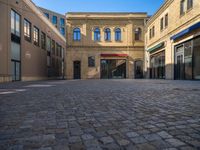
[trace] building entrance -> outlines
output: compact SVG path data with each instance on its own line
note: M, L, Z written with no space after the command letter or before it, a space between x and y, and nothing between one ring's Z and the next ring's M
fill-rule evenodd
M100 63L101 63L101 79L121 79L126 78L126 60L124 59L102 59Z

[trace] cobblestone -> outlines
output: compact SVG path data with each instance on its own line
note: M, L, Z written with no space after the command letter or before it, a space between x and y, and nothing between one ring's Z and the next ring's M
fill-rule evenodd
M130 80L85 80L53 81L19 82L0 84L0 150L58 150L104 150L109 149L118 150L155 150L185 150L187 149L196 150L200 149L200 81L179 81L157 80Z

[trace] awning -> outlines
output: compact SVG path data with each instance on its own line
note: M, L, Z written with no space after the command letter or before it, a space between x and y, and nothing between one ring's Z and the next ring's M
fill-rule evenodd
M197 23L182 31L175 35L170 38L171 40L175 40L182 37L187 34L194 30L198 29L199 27L200 29L200 22Z
M163 42L161 43L160 43L153 47L147 50L147 51L151 53L155 51L164 47L164 42Z
M129 55L125 54L101 54L101 57L127 57Z

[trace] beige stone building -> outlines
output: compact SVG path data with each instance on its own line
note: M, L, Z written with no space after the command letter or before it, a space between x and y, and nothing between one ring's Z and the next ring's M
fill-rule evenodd
M66 13L67 23L66 22L67 29L67 39L66 62L66 75L67 79L97 79L104 78L102 79L115 78L141 78L143 75L144 46L144 29L147 18L147 13Z
M146 39L145 44L145 70L147 78L152 78L159 79L157 78L174 79L200 79L200 0L166 0L160 8L150 19L147 23L145 38Z
M1 20L0 27L0 82L14 81L18 81L37 80L46 79L49 77L59 77L63 76L64 71L64 59L65 53L66 40L35 5L32 1L28 0L0 0L0 9L1 11L0 16Z

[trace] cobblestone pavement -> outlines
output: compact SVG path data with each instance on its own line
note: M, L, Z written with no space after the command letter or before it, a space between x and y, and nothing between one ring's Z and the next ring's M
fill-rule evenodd
M187 150L200 149L200 81L178 81L156 80L75 80L70 81L52 81L30 82L18 82L14 83L0 84L0 150L82 150L107 150L152 150L156 149L161 150Z

